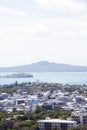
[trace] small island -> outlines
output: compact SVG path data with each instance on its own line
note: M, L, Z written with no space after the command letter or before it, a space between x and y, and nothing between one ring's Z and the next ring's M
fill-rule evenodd
M8 75L8 74L4 76L1 76L1 78L33 78L33 75L24 73L16 73L14 74Z

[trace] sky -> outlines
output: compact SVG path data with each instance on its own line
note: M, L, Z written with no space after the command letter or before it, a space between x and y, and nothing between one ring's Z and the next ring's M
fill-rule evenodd
M0 0L0 67L2 67L24 65L40 61L46 61L60 63L70 64L74 65L87 66L87 0Z

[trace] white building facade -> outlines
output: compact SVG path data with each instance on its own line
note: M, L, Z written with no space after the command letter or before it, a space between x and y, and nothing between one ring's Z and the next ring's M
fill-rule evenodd
M42 130L51 130L55 127L58 129L64 130L68 130L68 128L76 127L77 126L77 122L75 121L71 121L56 119L47 119L45 120L40 120L38 121L39 129Z

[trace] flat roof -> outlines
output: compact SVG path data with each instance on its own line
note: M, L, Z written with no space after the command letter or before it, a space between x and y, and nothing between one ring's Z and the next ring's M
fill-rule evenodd
M46 120L39 120L38 122L51 123L72 123L73 124L77 122L75 121L71 121L58 119L50 119Z

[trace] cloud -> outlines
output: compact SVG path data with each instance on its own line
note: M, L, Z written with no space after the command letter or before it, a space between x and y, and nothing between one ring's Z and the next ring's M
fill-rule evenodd
M10 15L19 16L24 16L24 13L22 11L18 11L14 9L9 8L5 6L0 6L0 13L5 13Z
M80 17L75 19L63 18L54 18L39 19L34 21L26 20L19 25L19 24L12 27L12 26L6 28L2 27L2 31L0 27L0 31L1 33L0 36L1 36L0 43L3 44L1 48L0 49L1 54L8 54L8 58L10 62L11 60L13 65L19 64L24 64L25 64L32 61L33 62L35 62L37 60L47 60L66 63L75 64L83 64L87 65L87 61L84 59L86 59L87 47L86 40L87 42L87 16L85 15L84 15ZM23 59L24 59L24 63L23 63ZM9 48L10 45L10 50ZM20 49L20 54L19 52ZM4 58L5 60L5 55ZM15 52L16 50L16 54Z
M41 7L47 10L58 11L67 12L71 11L69 12L80 12L87 11L87 7L85 3L83 2L77 2L74 0L34 0L35 3Z
M9 27L6 28L2 27L1 26L2 30L3 31L0 31L1 33L5 34L5 29L7 34L8 30L12 33L12 32L16 34L18 33L18 35L20 34L26 36L28 35L28 37L38 38L42 39L47 40L47 38L49 39L53 39L62 42L62 39L65 39L65 42L69 41L73 41L82 42L83 39L83 42L86 42L87 38L86 35L87 37L87 15L82 15L82 16L75 18L77 19L69 18L52 18L40 19L33 21L28 20L23 22L19 24L19 23L13 26L13 25Z
M25 2L25 0L14 0L17 2Z

